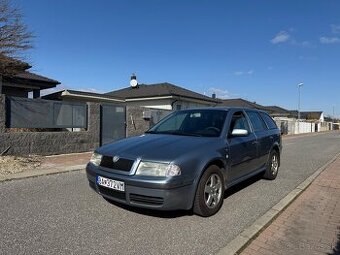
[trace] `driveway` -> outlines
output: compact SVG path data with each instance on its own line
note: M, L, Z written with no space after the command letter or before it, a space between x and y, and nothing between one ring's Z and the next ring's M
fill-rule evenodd
M0 183L0 197L1 201L0 214L0 253L5 254L108 254L213 254L217 252L243 230L279 201L299 184L340 151L340 133L327 133L314 136L295 137L284 140L284 149L282 157L282 163L278 177L275 181L267 181L256 177L228 191L222 208L214 217L204 218L185 212L158 212L127 208L107 202L89 188L84 171L5 182Z

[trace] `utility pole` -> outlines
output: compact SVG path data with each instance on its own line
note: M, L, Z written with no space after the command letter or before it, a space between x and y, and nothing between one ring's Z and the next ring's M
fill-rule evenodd
M298 133L300 133L300 100L301 94L300 96L301 92L300 94L300 88L305 84L302 82L298 84Z
M335 107L333 104L333 117L332 130L334 130L335 124L334 125L335 121Z

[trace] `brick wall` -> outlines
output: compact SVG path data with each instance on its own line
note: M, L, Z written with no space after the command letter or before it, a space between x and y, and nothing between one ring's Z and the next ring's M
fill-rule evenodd
M143 118L143 112L147 110L146 108L134 106L129 106L127 107L126 108L126 118L127 118L126 122L127 130L126 128L126 133L127 137L135 136L143 134L146 131L150 128L150 121Z
M0 95L0 134L5 132L6 117L5 108L5 96L1 94Z

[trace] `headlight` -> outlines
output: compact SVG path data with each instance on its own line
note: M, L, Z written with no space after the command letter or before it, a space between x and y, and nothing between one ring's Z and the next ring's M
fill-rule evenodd
M139 164L138 169L137 167L136 175L145 176L155 176L162 177L177 176L181 175L181 171L178 165L162 163L148 162L143 162L142 160Z
M102 155L94 152L91 157L90 162L95 165L98 166L100 165L102 159Z

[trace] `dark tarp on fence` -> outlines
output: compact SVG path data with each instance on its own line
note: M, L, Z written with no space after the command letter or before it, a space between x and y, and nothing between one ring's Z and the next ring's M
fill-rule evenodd
M33 99L13 97L6 97L6 127L9 128L87 128L87 105L84 103L64 102L39 99Z

